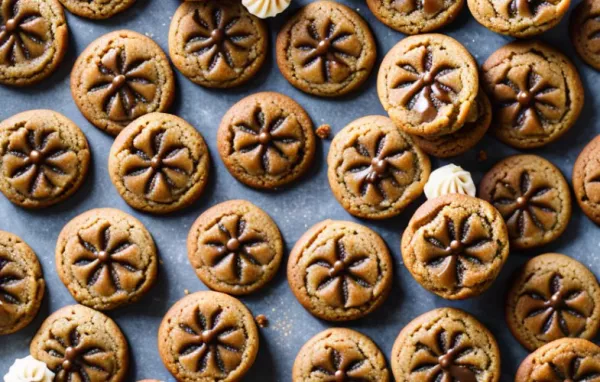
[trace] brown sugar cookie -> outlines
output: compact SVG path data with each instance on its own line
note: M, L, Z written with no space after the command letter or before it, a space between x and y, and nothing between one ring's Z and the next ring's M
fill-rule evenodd
M178 301L165 315L158 332L158 345L161 358L166 367L178 381L219 381L228 382L239 381L252 365L257 355L259 344L258 330L251 313L239 300L222 293L207 291L191 294Z
M61 308L46 319L32 340L30 347L31 354L34 358L43 362L56 374L55 381L120 382L126 380L129 363L129 352L127 342L118 325L110 318L102 313L81 305L72 305Z
M382 116L367 116L352 122L337 134L333 139L328 156L328 177L330 186L335 197L349 213L363 218L380 219L391 217L400 214L405 207L421 195L430 173L431 167L429 159L413 142L412 138L398 129L390 119Z
M600 224L600 135L589 142L579 155L574 165L572 179L575 197L579 205L585 214L593 221L597 224Z
M482 85L490 97L494 110L494 114L490 131L501 141L516 148L524 149L540 147L556 140L570 129L575 123L583 107L584 97L582 83L575 67L563 54L545 44L536 41L512 42L499 49L489 57L482 67Z
M91 19L105 19L115 15L116 14L124 11L130 7L135 3L135 0L60 0L66 9L75 15Z
M484 200L460 194L448 194L428 201L421 206L412 217L402 237L401 250L405 265L417 281L426 289L444 298L452 300L465 299L481 294L491 285L498 275L509 254L509 241L507 229L501 215L494 207Z
M572 205L569 186L560 171L552 163L536 155L515 155L502 160L486 173L479 186L479 197L489 202L499 210L507 225L511 249L526 249L544 245L558 238L566 229L571 217Z
M80 303L98 310L108 310L138 301L152 286L156 280L158 264L155 245L151 236L142 223L133 217L116 209L103 208L90 210L74 218L62 229L57 240L55 255L58 275L76 301Z
M450 37L438 33L406 37L393 47L384 58L379 70L377 86L380 101L396 125L407 133L424 136L436 136L449 134L458 130L463 126L476 102L476 98L479 91L478 69L475 61L467 50L457 41Z
M187 243L189 260L195 270L198 277L210 288L225 293L237 295L249 294L261 288L269 282L277 272L283 256L283 241L277 226L267 213L251 203L243 200L232 200L217 205L207 210L195 221L190 230Z
M311 119L300 105L285 95L273 92L262 92L246 97L231 107L222 120L217 133L217 143L220 156L229 172L239 181L251 187L265 189L272 189L289 184L304 174L312 164L315 152L315 138Z
M45 292L45 285L40 264L34 252L21 238L8 232L0 231L0 336L16 332L25 327L34 319L38 312Z
M324 331L311 338L300 350L295 360L292 373L292 382L325 381L350 381L373 382L388 382L390 379L384 356L375 343L368 337L354 330L342 328L332 328Z
M568 338L564 338L549 343L543 346L532 353L522 362L515 377L515 382L575 381L598 382L600 379L600 347L589 341L582 339Z
M284 25L277 36L276 49L277 63L282 74L292 85L303 91L317 96L336 97L355 90L367 79L375 63L376 57L376 46L374 38L366 22L352 9L332 1L313 1L298 12Z
M584 61L597 70L600 70L600 33L600 3L592 0L582 0L571 14L570 27L570 34L573 45L579 55Z
M180 5L172 19L169 34L169 54L175 66L189 79L202 86L214 88L227 88L237 86L253 78L262 66L268 53L268 43L269 37L267 27L263 21L249 13L240 1L230 0L185 2Z
M393 346L391 357L391 367L396 381L422 381L499 382L501 373L500 366L500 353L496 340L489 330L471 315L460 310L452 308L439 308L424 314L411 321L399 334Z
M593 273L582 264L572 258L559 254L550 253L538 256L528 261L516 275L507 296L506 307L506 320L511 331L518 341L530 351L557 339L568 337L576 337L590 340L594 338L600 326L600 286Z
M12 202L22 207L31 208L41 208L56 204L66 199L79 189L86 177L90 160L90 152L86 138L78 126L61 114L50 110L32 110L15 115L0 123L0 191Z
M116 135L133 120L145 114L166 111L171 104L174 97L174 83L173 74L167 57L158 45L148 37L132 31L121 30L106 34L90 44L77 59L71 73L71 91L75 102L82 114L94 125L112 135Z
M111 180L119 193L130 206L143 211L154 213L168 213L187 207L199 198L208 180L210 158L207 147L201 134L192 126L184 120L176 116L162 113L150 113L137 119L125 128L115 140L110 151L108 167Z
M287 275L291 290L302 305L312 314L322 319L330 321L344 321L356 319L365 316L381 305L387 297L391 288L393 275L392 262L387 246L378 234L366 227L352 222L325 220L309 229L296 243L290 254L287 269Z
M22 86L32 85L46 78L54 72L65 56L68 42L68 31L65 17L61 4L56 0L0 0L0 83L5 85Z

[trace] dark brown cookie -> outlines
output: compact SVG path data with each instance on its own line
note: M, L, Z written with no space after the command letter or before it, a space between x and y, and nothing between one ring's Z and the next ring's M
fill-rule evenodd
M508 229L511 249L526 249L544 245L558 238L566 229L571 217L572 205L569 186L558 168L548 161L536 155L516 155L507 158L496 164L483 178L479 186L479 197L491 203L502 214Z
M25 208L43 208L63 201L79 189L86 177L90 160L90 152L86 138L80 129L70 120L61 114L48 110L32 110L15 115L0 123L0 191L12 202Z
M596 70L600 70L600 3L593 0L582 0L571 14L570 27L570 34L573 45L581 58Z
M589 142L579 155L574 165L572 179L575 196L578 203L585 214L593 221L597 224L600 224L600 135Z
M375 63L376 57L376 44L367 23L353 10L341 4L331 1L313 1L298 12L284 25L277 36L276 51L277 63L282 74L292 85L303 91L317 96L336 97L358 88L368 77Z
M381 305L387 297L391 288L393 275L392 261L386 245L379 235L367 227L352 222L327 220L312 226L296 243L288 259L287 275L291 290L302 305L312 314L322 319L330 321L344 321L356 319L365 316Z
M490 131L503 142L516 148L533 148L545 145L556 140L570 129L576 122L584 103L584 93L580 78L575 67L563 54L545 44L536 41L512 42L501 48L491 55L483 65L482 70L483 87L490 97L494 110L494 115Z
M91 19L105 19L115 15L116 14L124 11L130 7L135 3L135 0L59 0L67 10L76 15Z

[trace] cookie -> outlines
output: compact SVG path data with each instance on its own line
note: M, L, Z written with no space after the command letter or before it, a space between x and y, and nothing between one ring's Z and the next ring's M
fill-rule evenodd
M324 331L311 338L300 350L295 360L292 373L292 382L323 381L350 381L373 382L388 382L390 379L384 356L375 343L368 337L354 330L342 328L332 328Z
M420 196L430 173L431 167L429 159L413 142L412 138L398 129L390 119L382 116L367 116L352 122L338 133L333 139L328 156L328 178L331 189L338 202L351 214L362 218L381 219L392 217L401 213L405 207Z
M243 200L232 200L217 205L204 212L191 227L187 241L188 257L199 278L210 288L225 293L237 295L249 294L261 288L269 282L277 272L283 256L283 241L277 226L267 213L251 203Z
M278 67L285 78L295 87L309 94L325 97L337 97L355 90L369 77L376 60L376 46L374 38L366 22L352 9L332 1L313 1L295 14L282 28L278 34L276 44L276 56Z
M380 306L386 299L392 286L393 268L391 257L385 243L377 233L366 227L352 222L326 220L311 227L296 243L290 254L287 269L287 276L290 287L297 299L309 312L319 318L330 321L346 321L360 318L368 314Z
M167 213L182 209L190 205L200 197L208 179L210 157L207 147L201 134L192 126L184 120L176 116L162 113L150 113L135 120L120 133L114 142L110 151L108 169L111 180L119 193L130 206L146 212L157 213Z
M110 134L116 135L126 126L140 116L153 112L165 112L174 99L174 80L167 56L153 40L141 34L126 29L106 34L90 44L77 59L71 73L71 92L74 100L80 111L93 125Z
M116 14L124 11L130 7L135 3L135 0L60 0L61 2L68 11L78 16L93 19L107 19Z
M414 135L412 137L417 146L430 155L440 158L447 158L457 156L463 154L477 145L484 136L490 125L492 117L492 111L489 99L484 92L480 90L472 111L463 126L455 132L450 134L434 137L426 137Z
M58 238L55 252L57 273L75 300L80 303L98 310L109 310L138 301L152 286L156 280L158 264L155 245L151 236L142 223L133 217L116 209L103 208L90 210L72 219L61 231Z
M379 98L384 108L398 127L410 134L425 136L447 135L458 130L465 124L476 101L479 90L479 81L477 64L468 51L457 41L450 37L439 34L426 34L404 38L388 52L380 66L377 83Z
M217 133L217 143L219 154L229 172L239 181L251 187L263 189L272 189L289 184L307 172L313 161L316 143L311 119L301 106L290 98L282 94L271 92L262 92L246 97L231 107L222 120Z
M66 199L79 189L87 175L90 159L90 150L85 136L76 124L61 114L48 110L32 110L15 115L0 123L0 191L13 203L26 208L41 208L53 205Z
M536 155L515 155L502 160L486 173L479 186L479 197L489 202L499 210L507 225L511 249L518 249L522 250L541 246L556 240L566 229L571 217L571 198L569 186L562 174L552 163Z
M570 27L570 35L572 43L580 57L591 66L597 70L600 70L600 33L600 4L592 0L584 0L579 4L571 14Z
M34 252L21 238L8 232L0 231L0 336L16 332L25 327L34 319L38 312L45 292L45 285L40 264Z
M34 358L43 362L56 374L55 381L117 382L125 381L129 364L129 352L127 342L118 325L110 318L102 313L81 305L72 305L61 308L46 319L32 340L30 347L31 354Z
M600 224L600 135L589 142L579 155L576 161L573 169L572 182L576 200L583 211L589 218L597 224Z
M396 30L406 34L417 34L429 32L439 29L450 23L458 16L464 5L464 0L367 0L367 4L372 13L382 22L388 26Z
M491 100L494 111L490 131L501 141L515 148L524 149L540 147L556 140L569 130L576 122L584 103L584 92L580 78L575 67L563 54L545 44L535 41L512 42L493 53L482 66L482 83Z
M391 368L397 382L412 381L450 381L473 382L479 381L498 382L501 374L500 365L500 352L496 341L490 331L471 315L460 310L452 308L439 308L424 314L411 321L399 334L393 346L391 357Z
M239 1L231 0L213 2L182 2L172 19L169 34L169 52L171 59L178 70L195 83L209 88L228 88L240 85L253 78L262 66L268 53L268 45L269 37L267 27L263 21L249 13Z
M429 291L449 300L467 299L483 293L496 279L509 254L509 241L507 229L501 215L494 207L484 200L460 194L449 194L427 201L415 212L402 236L401 250L405 265L417 282Z
M515 377L515 382L569 381L584 381L597 382L600 378L600 347L584 339L566 338L554 341L543 346L532 353L522 362Z
M0 83L5 85L20 86L25 86L37 83L51 75L62 61L67 51L68 39L68 31L65 17L61 4L56 0L0 0Z
M178 301L166 314L160 326L158 334L158 346L160 355L165 366L178 381L217 381L230 382L240 380L253 364L257 354L259 345L258 331L251 312L238 300L223 293L205 291L191 294Z

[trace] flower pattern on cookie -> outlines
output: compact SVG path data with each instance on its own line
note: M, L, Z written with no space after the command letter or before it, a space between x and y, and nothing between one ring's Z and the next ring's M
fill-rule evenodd
M7 313L9 316L15 312L15 306L23 303L23 295L26 295L25 285L23 275L17 270L12 261L7 258L0 256L0 313Z
M537 16L544 7L549 6L554 6L560 2L557 0L551 0L547 1L543 0L511 0L508 4L508 14L512 17L529 18L533 18Z
M327 346L316 350L312 358L312 366L311 374L324 381L370 381L369 376L373 368L363 354L357 347L342 343L336 346Z
M600 377L600 368L596 362L586 357L582 357L575 355L571 356L561 357L555 360L545 363L537 367L532 376L532 382L588 382L597 381Z
M50 28L48 21L43 18L40 13L34 2L28 2L20 0L6 0L1 2L2 8L0 12L0 65L14 65L23 63L34 59L43 55L47 49L46 45Z
M390 4L393 8L402 13L407 15L412 13L418 10L420 10L427 15L434 15L444 9L444 4L443 0L392 0Z

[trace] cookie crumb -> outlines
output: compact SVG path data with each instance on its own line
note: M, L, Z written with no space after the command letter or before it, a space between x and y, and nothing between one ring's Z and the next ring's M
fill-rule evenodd
M184 289L184 293L186 296L190 294L189 290L188 289Z
M321 124L316 130L316 135L320 138L322 139L326 139L330 136L331 132L331 126L328 124Z
M484 150L480 150L477 155L477 161L480 162L485 162L488 158L487 152Z
M269 324L269 322L266 316L262 314L260 314L256 316L255 319L259 327L264 328L266 328Z

